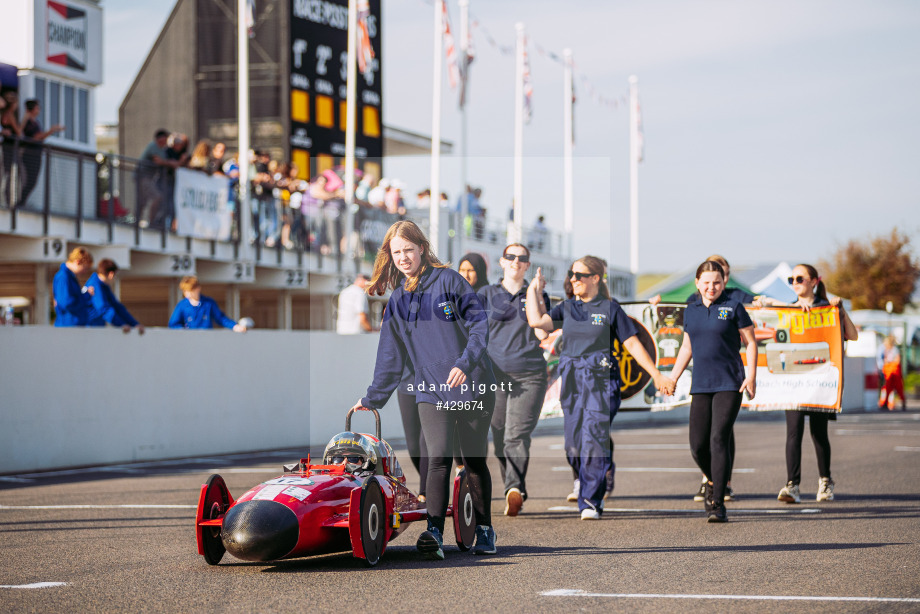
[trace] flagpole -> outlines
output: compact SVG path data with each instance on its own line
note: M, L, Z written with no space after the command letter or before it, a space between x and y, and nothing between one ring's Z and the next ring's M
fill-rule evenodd
M639 267L639 241L638 218L639 209L638 200L638 166L640 157L638 99L638 77L634 75L629 77L630 91L630 244L631 248L630 269L633 274L637 274Z
M564 174L564 224L565 238L564 249L568 257L573 257L573 244L572 239L574 214L573 209L574 204L573 193L573 144L574 140L573 127L573 78L572 71L573 55L571 49L566 48L564 52Z
M464 99L460 109L461 113L461 205L459 209L460 220L455 231L457 239L458 254L464 254L463 247L465 231L465 221L468 214L468 196L467 192L468 178L467 155L467 121L466 98L468 94L469 82L468 73L469 67L468 56L469 46L468 42L469 36L469 0L459 0L460 14L460 28L459 32L461 56L464 68L461 87Z
M522 215L523 181L523 117L524 93L523 88L525 27L523 23L518 22L516 26L517 35L515 93L514 159L513 217L512 236L508 237L508 243L522 242Z
M442 44L443 30L442 13L443 9L442 4L445 0L438 0L434 6L434 51L433 56L434 62L432 104L431 166L430 189L430 205L429 230L428 237L432 253L438 254L439 241L440 167L441 96L442 78L441 74L443 46Z
M355 217L354 197L355 187L354 181L355 175L355 168L357 91L357 0L348 0L348 31L347 54L346 95L345 173L344 182L346 213L346 223L344 231L347 238L346 255L354 258L356 270L358 266L356 257L357 253L357 242L353 232Z
M246 17L248 6L248 0L238 0L238 40L238 141L240 240L242 251L249 259L253 258L249 246L251 220L249 181L249 151L251 146L250 131L249 68L249 38Z

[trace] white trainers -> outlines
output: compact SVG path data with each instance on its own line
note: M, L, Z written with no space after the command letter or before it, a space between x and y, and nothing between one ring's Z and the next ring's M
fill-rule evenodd
M819 479L819 486L816 498L817 502L826 501L834 501L834 490L835 482L830 478L823 477Z
M593 509L588 508L581 511L581 520L596 520L600 518L600 512Z
M504 515L514 517L519 514L523 506L523 497L521 491L517 488L510 488L506 494L506 507L504 511Z
M567 501L574 502L578 501L580 493L580 480L576 479L575 478L573 492L567 496Z
M787 503L801 503L799 485L789 482L779 492L777 499Z
M706 492L706 487L708 480L704 475L699 489L694 495L693 500L696 502L702 502L705 500Z

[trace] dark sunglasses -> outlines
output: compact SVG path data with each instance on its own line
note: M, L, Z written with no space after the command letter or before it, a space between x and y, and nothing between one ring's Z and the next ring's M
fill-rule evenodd
M787 278L787 281L790 286L791 285L795 283L801 284L810 279L802 276L797 276L793 277L791 276Z
M510 261L518 260L522 263L529 263L531 258L527 255L519 255L506 253L502 255L504 259Z
M584 278L592 276L597 274L591 273L585 273L577 272L570 270L567 273L567 279L574 277L576 281L580 281Z

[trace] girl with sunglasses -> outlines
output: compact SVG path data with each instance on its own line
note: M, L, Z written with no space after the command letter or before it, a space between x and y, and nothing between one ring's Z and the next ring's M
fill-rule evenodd
M831 476L830 464L831 460L831 449L828 433L828 422L836 419L836 414L812 411L786 410L786 453L787 483L779 492L777 499L787 503L800 503L801 451L804 432L805 418L809 417L809 427L817 458L819 473L819 483L816 501L834 501L834 482ZM814 307L831 306L838 307L841 315L844 340L855 340L858 335L857 329L844 310L840 297L828 297L824 283L815 268L808 264L797 264L788 280L798 297L792 305L800 306L806 312ZM766 297L761 297L756 303L769 306L780 306L786 304Z
M547 312L542 296L546 283L540 268L527 290L526 311L529 325L548 333L561 326L565 341L559 364L561 387L560 397L564 418L565 448L568 462L578 474L579 484L578 506L583 520L599 519L602 512L608 473L614 470L609 429L620 403L620 367L612 355L616 341L626 348L642 369L651 374L660 391L672 390L674 383L661 374L637 337L637 329L616 300L611 298L605 280L605 262L597 257L586 256L573 263L564 285L568 298Z
M443 534L450 487L450 471L454 433L458 431L465 458L476 518L474 554L496 554L495 535L491 521L492 482L486 460L488 448L488 432L495 401L495 382L486 348L488 333L488 322L482 302L464 278L437 259L422 231L412 221L398 221L389 228L377 253L372 278L367 290L370 295L381 295L392 289L381 326L373 382L354 408L382 408L399 385L407 359L415 370L414 391L418 405L418 413L429 457L426 485L428 528L419 537L416 548L429 559L444 559Z
M727 523L724 499L732 462L729 444L734 423L740 410L743 391L754 399L756 387L757 346L752 322L743 305L724 293L725 274L720 263L710 260L702 263L696 271L696 283L700 296L699 302L689 302L684 313L684 338L671 374L672 384L677 381L692 357L695 363L691 382L690 443L692 456L704 475L708 477L704 502L709 522ZM742 338L746 347L747 372L740 356L740 347Z
M524 277L530 266L530 250L520 242L507 245L499 262L503 272L501 282L483 287L479 293L489 311L489 331L488 352L499 387L496 393L495 410L490 424L495 453L500 465L506 504L504 515L515 517L519 514L527 497L526 478L530 458L531 435L537 424L547 388L546 362L539 342L548 336L543 330L534 330L528 325L525 308L528 285ZM547 311L550 305L548 296L544 293L541 298Z

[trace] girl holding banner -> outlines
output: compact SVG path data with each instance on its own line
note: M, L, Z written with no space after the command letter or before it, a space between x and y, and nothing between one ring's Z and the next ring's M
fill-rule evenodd
M619 341L645 371L652 375L659 391L673 390L673 382L661 374L638 338L635 325L615 299L611 299L605 280L605 263L597 257L586 256L574 262L563 286L569 299L560 303L547 313L543 298L545 280L540 267L528 288L525 309L530 327L550 332L561 326L565 342L559 364L561 386L560 401L563 409L565 449L568 462L578 473L580 491L578 501L582 521L599 519L602 512L608 474L613 468L609 427L620 405L620 381L619 364L611 357L615 341Z
M706 487L705 505L709 522L727 523L724 498L731 462L729 443L734 422L739 412L744 392L754 399L756 388L757 345L752 321L741 303L728 297L724 292L725 275L722 266L714 261L706 261L699 266L696 273L696 284L702 301L689 303L684 313L684 338L672 372L669 393L673 394L676 382L693 357L694 367L691 385L690 444L693 457L705 476L709 477ZM746 347L747 373L740 355L740 345L742 337Z
M836 420L836 414L823 412L811 411L786 410L786 451L787 483L779 492L777 499L787 503L800 503L801 451L806 416L809 417L810 430L816 453L819 471L819 484L816 501L834 501L834 483L830 472L831 449L828 433L828 420ZM815 268L807 264L797 264L788 280L799 298L791 305L800 307L807 312L813 307L832 306L838 307L841 318L844 340L855 340L858 335L857 329L844 310L839 297L828 298L824 284ZM756 303L771 306L781 306L786 304L762 296Z

